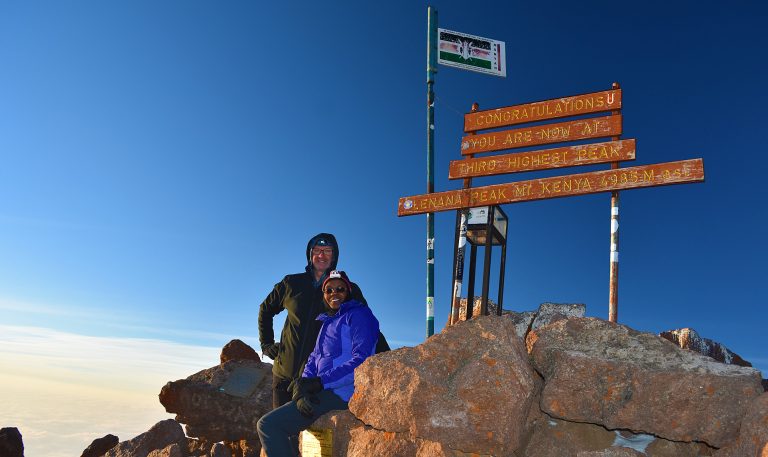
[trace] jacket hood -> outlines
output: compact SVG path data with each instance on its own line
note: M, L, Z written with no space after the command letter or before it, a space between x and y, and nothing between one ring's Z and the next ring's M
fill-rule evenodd
M319 233L310 239L307 245L306 252L306 256L307 262L306 271L309 272L313 270L313 267L311 259L311 249L321 240L325 240L328 246L333 247L334 253L330 264L329 271L335 270L338 262L339 252L338 244L335 236L329 233Z

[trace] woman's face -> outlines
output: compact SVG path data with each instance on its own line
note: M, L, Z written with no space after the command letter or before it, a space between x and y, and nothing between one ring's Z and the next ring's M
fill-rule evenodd
M342 303L346 301L349 292L347 289L346 283L340 279L332 279L327 282L323 291L325 302L333 309L338 309Z

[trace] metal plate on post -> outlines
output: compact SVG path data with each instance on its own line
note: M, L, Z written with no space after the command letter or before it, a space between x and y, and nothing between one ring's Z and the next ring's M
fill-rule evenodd
M538 121L621 109L622 97L621 89L610 90L536 102L465 114L464 119L464 131L468 133L476 131Z
M461 154L464 155L497 151L546 144L567 142L585 139L615 136L622 134L622 115L614 115L541 125L474 135L469 135L462 138L461 147Z
M636 156L635 139L606 142L508 154L451 161L449 168L449 179L457 179L471 177L479 177L530 171L622 161L634 160Z
M611 191L676 184L700 182L704 182L704 171L702 158L578 174L545 178L420 195L401 197L398 204L398 216L403 216L475 207L580 195Z

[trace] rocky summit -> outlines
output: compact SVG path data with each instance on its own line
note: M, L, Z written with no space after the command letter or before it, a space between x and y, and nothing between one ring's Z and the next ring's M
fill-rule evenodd
M536 311L477 317L449 327L416 347L406 347L373 356L356 369L356 389L348 410L332 412L318 419L301 444L309 443L304 457L641 457L768 457L768 393L764 392L760 372L729 350L686 329L671 331L659 336L584 315L585 305L545 303ZM218 365L164 385L158 399L176 418L160 422L138 437L118 443L113 434L97 439L82 454L89 457L256 457L262 454L255 427L259 418L271 409L271 365L260 361L255 351L239 339L225 345ZM11 427L0 430L0 456L23 457L20 431Z

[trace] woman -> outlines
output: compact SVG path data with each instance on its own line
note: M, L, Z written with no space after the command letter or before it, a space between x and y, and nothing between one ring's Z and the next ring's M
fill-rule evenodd
M304 369L302 377L292 382L293 400L263 416L259 421L257 428L262 445L268 457L289 457L294 455L288 438L307 428L319 417L329 411L348 409L348 402L354 391L354 369L374 353L379 333L379 323L367 306L353 299L348 299L352 285L344 271L330 271L322 286L326 312L318 316L322 326L313 351L310 355Z

